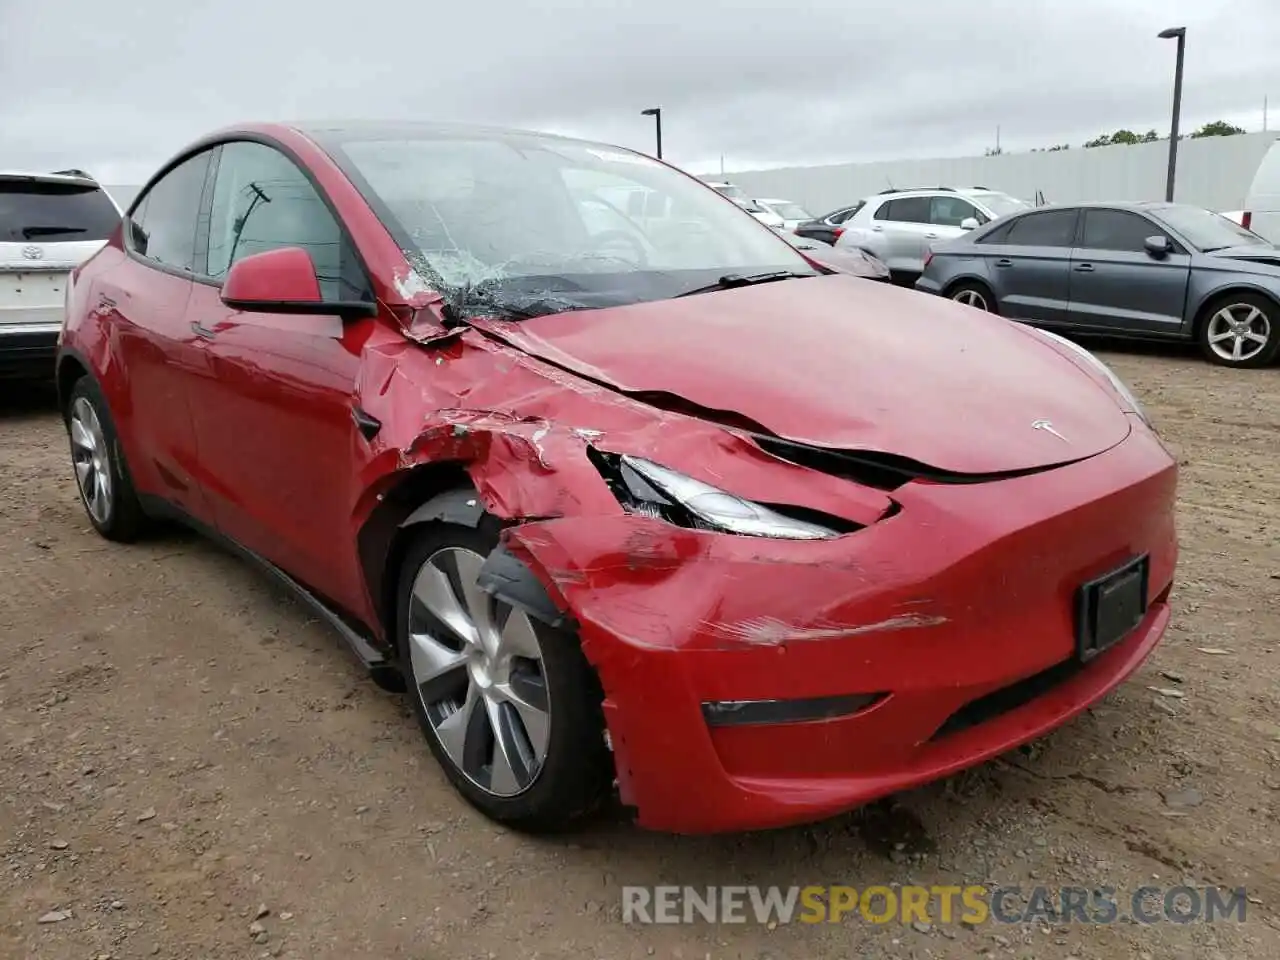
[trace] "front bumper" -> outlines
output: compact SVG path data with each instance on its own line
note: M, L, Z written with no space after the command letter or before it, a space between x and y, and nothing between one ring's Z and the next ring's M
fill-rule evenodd
M48 322L0 324L0 378L29 378L36 379L53 378L56 354L61 326L60 322Z
M825 543L799 543L705 534L634 517L552 520L511 529L509 541L578 621L584 651L599 673L621 795L645 827L684 834L769 828L822 818L976 764L1065 723L1118 684L1148 656L1164 632L1177 552L1174 518L1176 466L1156 437L1139 427L1119 446L1082 463L1019 479L962 486L912 483L894 492L902 512L862 531ZM1073 615L1076 587L1142 552L1150 555L1150 609L1138 629L1086 665L1074 666ZM857 694L888 694L861 713L816 722L710 727L701 707L707 701L821 698Z

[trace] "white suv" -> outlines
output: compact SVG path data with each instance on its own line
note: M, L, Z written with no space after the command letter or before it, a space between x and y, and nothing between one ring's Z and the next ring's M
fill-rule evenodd
M939 187L913 190L889 190L867 199L858 211L843 223L843 231L836 240L837 247L862 249L885 262L894 273L912 278L923 272L923 264L932 244L940 240L951 239L1003 215L1030 208L1032 204L1003 193L982 187L960 188Z
M61 328L69 273L101 247L121 220L121 209L98 183L79 170L50 174L0 172L0 377L52 378L58 336Z

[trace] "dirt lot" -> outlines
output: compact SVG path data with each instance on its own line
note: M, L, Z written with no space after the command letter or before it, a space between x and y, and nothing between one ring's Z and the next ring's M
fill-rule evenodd
M92 533L76 498L62 429L50 398L0 394L0 956L19 958L454 958L967 958L1236 960L1280 957L1280 374L1212 370L1190 355L1131 350L1105 354L1143 399L1182 461L1181 562L1172 631L1142 672L1087 715L1039 744L973 772L816 827L741 837L692 839L645 834L608 815L574 837L536 841L496 828L463 806L431 759L402 702L363 678L334 637L257 573L197 538L176 532L132 548L108 545ZM1247 921L1187 924L872 925L856 918L837 925L643 926L620 922L622 884L960 884L985 882L1023 886L1070 884L1132 891L1145 884L1248 887Z

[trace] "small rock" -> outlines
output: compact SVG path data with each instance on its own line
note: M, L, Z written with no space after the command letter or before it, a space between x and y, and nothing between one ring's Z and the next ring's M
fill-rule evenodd
M72 913L68 910L53 910L39 917L37 922L40 924L49 924L58 923L72 918Z
M1203 654L1214 656L1230 655L1230 651L1221 648L1211 647L1201 647L1197 649Z
M355 808L355 812L358 816L369 812L370 808L366 805L362 805Z
M911 926L918 932L924 934L929 933L932 929L931 924L919 921L914 921Z
M1152 703L1159 711L1171 716L1178 716L1178 710L1172 705L1162 700L1157 699Z
M248 930L249 934L254 937L266 932L264 925L257 921L249 923Z
M1162 795L1167 806L1177 809L1184 808L1197 807L1203 803L1203 795L1194 788L1186 788L1180 790L1167 792Z
M1006 938L1000 935L994 935L993 938L994 942L999 946L1007 948L1010 945L1010 941Z
M1180 674L1169 671L1161 671L1161 676L1172 682L1180 684L1184 682L1184 677Z
M1172 688L1166 688L1150 687L1149 689L1161 696L1177 699L1181 699L1185 698L1185 692Z
M283 911L279 914L279 918L283 921L288 921L292 919L294 915L291 911Z
M271 911L267 905L261 904L258 908L254 916L253 920L260 920L269 915Z
M157 816L157 812L154 807L146 809L137 815L136 820L139 823L146 822L153 819Z
M69 845L67 841L59 839L55 839L48 844L49 848L55 850L63 850L67 849Z
M117 910L123 910L125 906L124 902L120 900L113 900L110 905L112 909Z

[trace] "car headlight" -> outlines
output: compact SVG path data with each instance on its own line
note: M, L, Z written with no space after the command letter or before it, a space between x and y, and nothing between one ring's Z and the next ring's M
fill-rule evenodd
M1057 334L1038 328L1030 328L1040 335L1059 343L1070 350L1099 372L1103 374L1126 405L1149 427L1155 428L1143 407L1125 383L1102 361L1089 351L1077 344Z
M796 540L821 540L833 538L860 527L856 524L830 516L831 526L787 515L762 504L746 500L643 458L627 455L610 455L595 451L612 475L614 492L627 511L684 526L741 535Z

